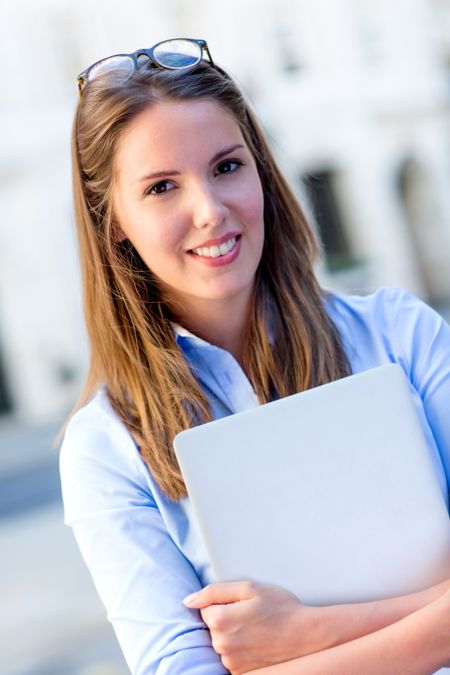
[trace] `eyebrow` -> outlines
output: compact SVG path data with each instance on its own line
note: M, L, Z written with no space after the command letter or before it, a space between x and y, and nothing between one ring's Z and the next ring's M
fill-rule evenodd
M169 175L180 175L180 172L176 170L163 170L146 175L138 179L134 182L143 182L149 180L165 177ZM242 144L235 144L222 150L215 154L208 164L212 165L213 164L223 157L234 151L246 147Z

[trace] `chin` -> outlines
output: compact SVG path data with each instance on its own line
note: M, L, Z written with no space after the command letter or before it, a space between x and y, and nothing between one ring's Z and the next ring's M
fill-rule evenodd
M231 300L240 296L245 295L250 295L253 287L253 282L249 282L249 283L241 285L229 286L225 288L221 289L217 289L212 292L210 291L205 298L206 299L215 300L220 301L220 300L224 301Z

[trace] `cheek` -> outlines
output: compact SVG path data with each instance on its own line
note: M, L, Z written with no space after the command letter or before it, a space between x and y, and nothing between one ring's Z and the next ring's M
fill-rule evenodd
M263 232L264 226L264 199L261 185L259 181L256 180L252 190L246 192L245 199L242 200L243 208L243 212L246 222L251 223L256 231L255 234L259 234Z
M148 266L155 271L165 265L169 258L173 259L177 252L179 245L179 240L170 235L170 230L164 230L164 223L157 232L149 233L144 240L140 242L142 249L141 255Z
M180 247L182 239L182 232L177 218L169 217L165 214L156 218L152 215L144 213L139 219L137 226L129 234L130 239L145 261L157 261L177 252Z

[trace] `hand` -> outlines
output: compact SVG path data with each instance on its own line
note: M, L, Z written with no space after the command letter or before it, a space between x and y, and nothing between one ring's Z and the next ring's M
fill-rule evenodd
M310 637L304 631L310 618L312 626L315 615L314 608L305 606L292 594L279 587L248 581L211 584L183 601L190 608L200 609L202 617L210 630L214 649L221 656L223 664L234 675L291 659L316 650Z

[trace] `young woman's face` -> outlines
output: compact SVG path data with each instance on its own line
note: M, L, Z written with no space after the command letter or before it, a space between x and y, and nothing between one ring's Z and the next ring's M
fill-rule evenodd
M114 197L114 211L121 229L118 237L129 239L158 280L167 300L192 312L206 301L224 302L234 298L249 299L256 270L260 260L264 241L263 192L255 162L233 117L218 104L209 100L164 102L151 105L137 117L123 133L116 154L116 175Z

